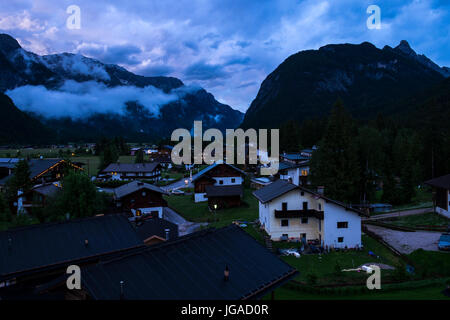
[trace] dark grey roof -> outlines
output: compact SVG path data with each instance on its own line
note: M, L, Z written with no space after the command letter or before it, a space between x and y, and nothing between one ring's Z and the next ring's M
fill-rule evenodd
M208 172L212 169L219 165L223 164L228 166L240 173L240 175L245 175L245 172L234 166L233 165L222 162L217 162L213 164L200 171L192 181L193 181L197 180Z
M30 178L32 179L37 177L38 175L47 170L58 163L65 160L54 158L56 159L52 159L48 158L50 159L32 159L28 161L30 169Z
M131 300L143 299L150 300L179 300L222 299L227 300L253 298L259 298L275 287L284 283L297 274L295 269L277 257L244 231L237 226L232 225L221 229L209 229L191 234L174 240L151 246L138 252L82 269L82 286L88 293L91 298L98 300L114 300L120 298L120 281L123 281L123 298ZM229 267L229 280L224 282L224 269Z
M33 187L32 190L33 191L46 196L49 197L51 197L55 195L62 190L61 187L59 187L53 184L53 183L49 183L51 184L40 185Z
M253 194L257 199L263 203L265 203L277 198L282 195L286 193L295 189L298 189L308 193L312 194L317 197L321 198L327 202L331 202L348 210L353 211L358 214L367 216L366 213L359 210L339 201L326 197L321 194L300 186L291 183L285 180L279 179L271 184L253 192Z
M214 185L210 185L205 187L206 196L209 197L219 197L234 196L238 196L242 197L243 195L243 186L241 185L233 185L223 186L219 185L215 186Z
M285 154L281 154L280 156L287 159L292 160L307 160L310 158L302 155L300 154L302 153L287 153Z
M434 187L450 190L450 174L448 174L443 176L426 181L425 184L427 184Z
M309 160L308 160L295 164L290 162L284 161L280 161L279 164L279 168L278 170L280 171L288 169L292 169L305 167L309 166Z
M151 172L155 171L157 167L161 163L157 162L154 162L150 163L139 163L125 164L113 163L109 165L102 171L103 173L116 172L130 173Z
M253 194L257 199L263 203L265 203L274 199L288 192L298 188L298 186L281 179L280 179L260 189L253 192Z
M164 219L161 219L157 217L152 218L141 221L136 223L136 230L138 234L142 241L143 241L153 236L157 236L161 238L166 239L166 229L169 229L169 240L172 240L178 237L179 232L178 225Z
M114 194L116 198L121 198L127 195L140 190L142 189L146 189L159 193L163 194L167 194L167 192L160 188L154 185L146 183L137 180L118 187L113 190Z
M19 273L26 273L36 271L47 267L68 264L72 261L82 260L87 258L138 246L144 245L125 215L106 215L58 223L40 224L0 232L0 280ZM88 240L88 246L85 245L85 240Z

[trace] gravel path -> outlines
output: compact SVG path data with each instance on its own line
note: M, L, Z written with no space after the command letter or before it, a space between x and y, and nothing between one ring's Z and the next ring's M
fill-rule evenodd
M388 218L392 218L405 216L421 214L426 213L432 211L432 208L418 208L420 209L415 209L399 211L390 213L375 215L368 218L364 218L361 220L379 220Z
M168 207L164 207L163 210L163 218L173 223L178 225L179 229L179 236L181 236L192 233L196 231L202 226L207 225L207 223L197 223L191 222L185 219L175 211L172 209Z
M405 254L408 254L419 248L430 251L439 251L437 246L441 233L439 232L422 231L408 232L399 231L371 225L366 225L369 231L371 231L382 237L383 240L399 251Z

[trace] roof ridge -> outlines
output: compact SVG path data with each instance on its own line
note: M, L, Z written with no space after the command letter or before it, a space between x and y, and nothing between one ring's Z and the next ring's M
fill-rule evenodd
M238 227L233 224L219 228L213 228L215 227L205 229L181 236L175 239L166 241L165 242L149 246L150 247L144 247L140 250L126 254L107 260L103 260L98 263L101 265L105 265L122 260L129 257L137 255L141 253L154 251L163 248L184 242L193 239L197 238L206 234L209 234L217 232L228 229L231 227Z
M30 225L21 226L1 231L0 230L0 235L5 234L11 231L19 231L37 228L40 227L46 227L64 224L74 223L82 221L98 219L97 218L113 217L117 217L121 216L126 218L124 214L120 213L116 214L96 215L95 216L80 218L73 219L61 221L46 222L42 223L38 223Z

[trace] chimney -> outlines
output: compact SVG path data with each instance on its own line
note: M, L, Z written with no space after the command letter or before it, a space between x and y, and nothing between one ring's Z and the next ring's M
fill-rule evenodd
M322 186L318 186L317 189L317 193L321 194L319 195L324 195L324 188L326 187Z
M120 283L120 300L124 300L124 281L121 280Z
M229 279L229 269L227 265L225 266L224 275L224 281L228 281Z
M169 240L169 235L170 229L166 228L165 231L165 237L166 241Z

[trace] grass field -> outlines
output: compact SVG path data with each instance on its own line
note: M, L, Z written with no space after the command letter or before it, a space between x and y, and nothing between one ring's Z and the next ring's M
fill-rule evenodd
M450 298L441 293L445 288L445 282L427 287L404 290L392 291L383 291L383 284L381 285L381 289L372 291L366 290L368 292L351 295L328 295L300 292L290 289L285 286L283 286L275 290L275 300L450 300ZM272 299L270 294L262 298L266 300Z
M395 267L400 264L401 260L385 247L369 236L363 234L362 239L364 249L359 251L351 250L344 252L333 252L321 255L315 254L306 254L298 258L291 256L283 256L282 259L297 269L299 273L295 280L304 282L308 281L309 276L313 274L317 277L317 284L359 283L368 277L366 274L352 271L346 272L335 272L338 265L340 270L357 268L363 264L373 262L387 264ZM382 270L382 274L390 275L393 272L390 270ZM373 257L368 254L369 250L376 254L379 258ZM278 243L274 243L275 248Z
M175 196L166 197L169 206L176 210L188 220L196 222L210 222L210 226L215 227L219 227L227 225L231 223L235 220L252 221L256 220L258 217L258 203L255 197L251 194L252 190L245 188L243 200L246 203L240 207L218 210L216 213L209 211L207 202L194 203L193 195Z
M428 226L446 226L450 224L450 220L442 216L432 212L429 213L414 215L400 217L396 218L388 219L383 219L383 222L399 226L407 227Z

